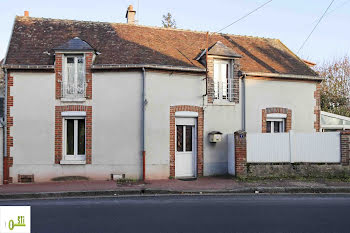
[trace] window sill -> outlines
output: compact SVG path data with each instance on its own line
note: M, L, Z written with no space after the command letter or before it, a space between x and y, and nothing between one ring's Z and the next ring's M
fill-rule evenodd
M211 105L220 106L233 106L237 104L235 102L231 102L226 100L214 100L213 103L209 104Z
M86 98L61 98L61 101L64 102L85 102L86 100Z
M85 165L86 163L86 161L84 160L61 160L60 163L62 165Z

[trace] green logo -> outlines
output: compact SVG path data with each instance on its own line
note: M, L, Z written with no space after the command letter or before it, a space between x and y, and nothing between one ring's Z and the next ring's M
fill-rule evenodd
M15 226L16 227L20 226L24 227L26 226L24 220L24 216L18 216L18 222L16 225L13 220L10 220L9 223L9 229L12 230L13 230Z

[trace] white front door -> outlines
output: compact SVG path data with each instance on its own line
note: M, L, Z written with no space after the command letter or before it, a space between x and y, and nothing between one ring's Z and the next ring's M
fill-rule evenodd
M176 118L175 141L176 148L175 149L175 177L196 177L196 143L197 139L196 130L196 118Z

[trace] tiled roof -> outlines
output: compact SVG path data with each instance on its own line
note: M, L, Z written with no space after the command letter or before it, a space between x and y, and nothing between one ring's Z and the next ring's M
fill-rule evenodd
M9 48L6 64L13 65L53 65L53 56L48 54L53 49L76 37L83 40L100 53L96 58L94 65L106 65L147 64L173 66L203 68L202 64L195 60L206 47L206 33L186 30L160 28L126 24L93 22L49 19L26 17L16 17L14 28ZM214 33L209 35L209 46L219 41L236 53L242 56L240 59L242 70L246 72L257 72L316 76L316 73L277 39L272 39Z

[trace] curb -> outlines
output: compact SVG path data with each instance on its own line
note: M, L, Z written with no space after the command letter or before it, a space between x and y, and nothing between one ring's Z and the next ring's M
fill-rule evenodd
M43 198L53 198L76 197L85 197L114 196L139 195L139 196L146 195L165 195L176 194L180 195L197 194L256 194L260 193L273 194L284 194L282 193L291 194L302 194L311 193L315 194L320 193L330 194L341 193L350 193L350 187L342 187L331 186L327 187L254 187L240 188L229 190L181 190L159 189L139 189L117 190L88 191L79 191L57 192L47 192L25 193L12 193L0 194L0 199L10 199Z

